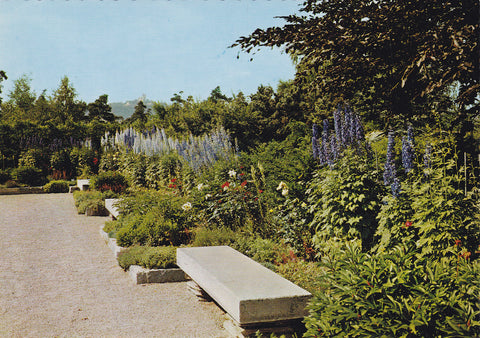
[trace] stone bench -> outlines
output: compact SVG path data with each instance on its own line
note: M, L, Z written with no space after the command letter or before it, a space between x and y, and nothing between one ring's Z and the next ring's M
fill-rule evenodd
M305 308L308 301L311 297L310 293L228 246L177 248L177 265L211 297L242 327L243 327L302 319L308 313Z
M118 209L115 205L119 200L120 199L105 199L105 207L112 216L112 218L117 219L120 214L119 210Z
M88 190L90 185L90 180L88 179L77 179L77 186L80 190L85 191L83 190Z

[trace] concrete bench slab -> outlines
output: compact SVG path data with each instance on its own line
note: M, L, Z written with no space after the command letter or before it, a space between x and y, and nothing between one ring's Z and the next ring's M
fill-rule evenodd
M77 179L77 187L81 190L88 190L90 185L90 179Z
M120 199L105 199L105 207L109 212L112 216L114 218L119 218L117 217L121 214L120 213L118 209L115 205L119 200Z
M310 293L228 246L215 246L209 247L177 248L177 265L209 295L237 322L242 326L298 319L304 317L308 313L305 308L308 301L311 297Z

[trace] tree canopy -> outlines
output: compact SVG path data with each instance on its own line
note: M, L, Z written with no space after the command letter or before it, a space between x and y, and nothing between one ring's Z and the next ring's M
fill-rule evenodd
M478 95L480 91L479 52L479 0L422 1L360 0L308 0L303 3L301 14L282 17L287 22L284 26L255 30L250 36L240 37L232 47L237 46L247 52L255 52L260 46L284 47L286 51L298 60L296 82L308 85L310 89L332 101L334 97L353 100L361 96L364 102L381 105L381 109L408 118L415 114L414 105L445 91L453 84L458 83L457 104L464 109L469 108L471 113L478 113L479 108Z

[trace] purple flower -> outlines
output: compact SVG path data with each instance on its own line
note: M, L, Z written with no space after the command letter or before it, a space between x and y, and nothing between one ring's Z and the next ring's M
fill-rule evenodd
M414 140L413 129L410 125L407 132L407 136L402 138L402 164L405 169L407 173L413 168L414 150Z
M392 195L396 198L400 195L401 189L401 185L399 179L395 177L391 186Z

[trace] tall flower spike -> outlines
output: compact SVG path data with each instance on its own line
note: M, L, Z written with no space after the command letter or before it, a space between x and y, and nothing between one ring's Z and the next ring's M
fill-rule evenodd
M402 164L405 169L407 173L413 168L414 152L414 140L413 129L410 125L407 132L407 136L402 138Z

